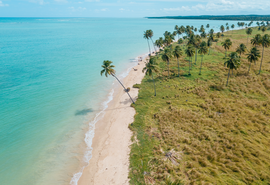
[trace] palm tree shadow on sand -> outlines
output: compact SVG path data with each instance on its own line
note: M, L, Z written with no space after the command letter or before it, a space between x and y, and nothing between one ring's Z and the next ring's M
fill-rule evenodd
M88 109L77 110L75 113L75 116L80 116L87 115L89 113L94 112L94 110L90 108Z

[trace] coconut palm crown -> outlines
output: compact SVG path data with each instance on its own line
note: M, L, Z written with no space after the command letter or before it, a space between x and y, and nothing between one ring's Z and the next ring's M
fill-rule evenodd
M224 64L224 67L225 65L228 69L229 68L227 80L226 87L228 84L228 82L230 74L230 70L237 69L240 65L240 58L237 54L236 52L231 52L233 53L230 53L227 59Z

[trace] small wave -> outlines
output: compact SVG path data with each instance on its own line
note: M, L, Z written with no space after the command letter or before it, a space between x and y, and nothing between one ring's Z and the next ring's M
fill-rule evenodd
M84 157L84 161L88 164L82 168L79 173L74 174L70 182L71 185L77 185L79 180L82 175L82 173L85 167L89 165L89 161L92 157L92 149L93 151L92 145L92 141L94 137L95 124L105 115L105 111L108 107L108 103L112 101L113 99L114 90L112 89L110 93L109 94L108 99L104 102L102 103L103 109L98 113L96 115L94 119L94 120L89 123L89 129L87 133L85 135L85 139L84 139L87 146L87 152L86 150Z

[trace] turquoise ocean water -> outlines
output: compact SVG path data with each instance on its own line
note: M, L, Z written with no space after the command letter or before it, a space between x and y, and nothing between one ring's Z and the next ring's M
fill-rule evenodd
M219 26L226 23L238 25L236 21L183 20L151 20L140 18L136 19L114 18L0 18L0 184L11 185L53 185L76 184L83 166L87 165L87 161L91 158L91 139L94 134L95 117L106 107L106 103L112 98L112 90L114 79L100 76L101 65L103 60L112 60L116 66L117 74L122 78L126 75L129 68L137 64L136 57L148 52L147 42L143 38L143 31L151 28L154 32L154 40L161 36L167 30L172 32L175 25L190 25L198 28L209 23L210 27L218 31Z

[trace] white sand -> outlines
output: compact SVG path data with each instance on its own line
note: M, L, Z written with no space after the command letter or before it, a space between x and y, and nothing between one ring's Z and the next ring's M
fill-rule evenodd
M84 170L82 175L77 185L122 185L129 184L128 174L129 172L129 157L132 132L129 130L128 125L134 121L135 110L131 106L131 101L128 95L124 91L120 85L115 92L114 98L109 104L104 117L96 123L95 135L93 141L92 147L93 147L92 156L88 166ZM142 72L143 67L145 67L145 60L135 67L133 68L138 70L137 71L131 70L127 77L123 81L124 86L131 88L130 94L133 99L136 99L139 90L131 87L136 83L140 84L144 76Z

